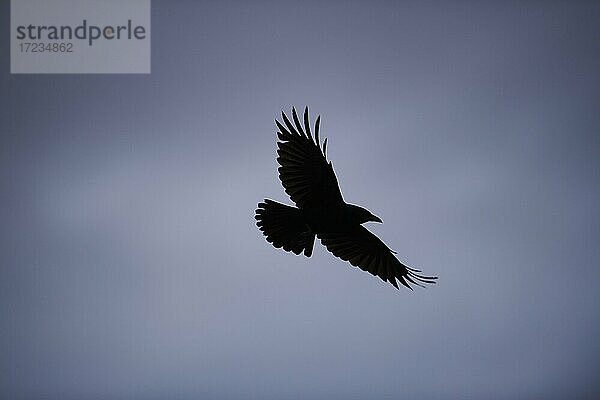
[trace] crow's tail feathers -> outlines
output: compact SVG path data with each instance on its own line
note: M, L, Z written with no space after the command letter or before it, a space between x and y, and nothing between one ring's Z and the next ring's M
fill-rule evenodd
M267 241L273 244L277 248L282 248L287 251L290 251L298 255L303 252L305 256L310 257L314 246L315 235L305 222L299 209L294 207L288 206L265 198L264 202L259 203L256 212L255 218L257 221L257 225L264 235Z

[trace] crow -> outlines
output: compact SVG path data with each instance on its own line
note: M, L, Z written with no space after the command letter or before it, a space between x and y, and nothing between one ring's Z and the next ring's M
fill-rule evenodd
M296 110L292 108L293 124L282 110L282 123L275 119L278 130L277 155L279 178L286 192L297 207L290 206L267 199L259 203L255 213L256 223L268 242L274 247L311 257L316 235L327 250L343 260L390 283L398 290L398 282L412 290L411 284L422 286L426 283L435 283L437 277L421 275L419 270L413 269L402 263L394 256L395 252L386 246L380 239L361 225L369 221L382 223L381 219L366 209L355 205L346 203L343 199L331 161L327 161L327 138L321 145L319 137L320 115L316 119L314 129L314 139L310 128L308 107L305 107L302 125L299 119Z

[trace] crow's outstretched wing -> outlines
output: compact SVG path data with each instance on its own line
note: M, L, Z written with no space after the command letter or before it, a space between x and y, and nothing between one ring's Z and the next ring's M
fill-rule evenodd
M322 148L319 141L319 135L320 115L315 121L315 135L313 139L310 127L308 113L308 107L304 110L303 127L299 120L295 108L291 108L294 125L282 111L283 124L276 120L276 124L279 130L277 134L279 141L277 142L278 148L279 177L286 192L294 203L300 208L313 207L322 207L327 204L342 204L343 200L331 162L327 162L326 155L327 138L323 143Z
M418 270L413 269L403 264L394 256L394 252L387 247L380 239L361 225L344 232L323 234L317 236L328 250L336 256L367 272L379 277L384 281L391 283L394 287L398 288L397 280L405 286L412 290L410 283L420 286L425 283L434 283L437 278L420 275Z

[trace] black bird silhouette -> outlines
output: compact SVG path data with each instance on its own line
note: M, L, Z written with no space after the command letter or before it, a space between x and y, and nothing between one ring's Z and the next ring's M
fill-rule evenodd
M327 250L343 260L388 282L398 289L397 280L403 285L412 290L410 283L420 286L424 283L435 283L437 277L420 275L420 271L411 268L402 263L394 256L395 252L388 248L380 239L360 224L371 221L380 223L383 221L364 208L346 203L343 199L331 162L326 159L327 138L321 146L319 136L320 116L316 118L313 138L309 124L308 107L305 107L303 119L304 126L300 123L296 110L292 108L293 125L283 111L282 117L285 126L276 119L278 142L278 149L279 177L286 192L297 207L292 207L267 199L258 204L255 217L258 227L273 246L298 254L303 253L307 258L311 256L316 235Z

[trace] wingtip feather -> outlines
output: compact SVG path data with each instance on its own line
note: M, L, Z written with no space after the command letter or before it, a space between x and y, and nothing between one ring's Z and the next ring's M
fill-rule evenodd
M304 131L303 130L298 117L295 107L292 107L292 116L297 129L301 136L308 138Z

